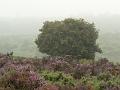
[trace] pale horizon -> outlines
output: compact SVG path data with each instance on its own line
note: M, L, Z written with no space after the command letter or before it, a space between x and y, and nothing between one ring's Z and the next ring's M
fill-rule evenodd
M107 14L114 15L120 15L120 9L119 11L120 5L120 1L118 0L0 0L0 17L12 18L29 17L38 17L42 18L59 17L75 17L87 15L93 16L104 15L109 15Z

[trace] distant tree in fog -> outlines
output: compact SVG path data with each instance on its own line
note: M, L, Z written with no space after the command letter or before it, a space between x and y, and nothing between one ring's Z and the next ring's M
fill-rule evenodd
M43 26L40 30L40 35L39 33L38 37L35 42L36 43L38 47L40 52L45 53L52 56L60 56L71 55L76 57L76 56L81 58L90 59L94 59L95 57L95 53L97 52L101 53L102 52L101 50L96 43L96 41L98 37L98 32L95 27L93 23L86 22L84 19L75 19L69 18L62 21L46 21Z

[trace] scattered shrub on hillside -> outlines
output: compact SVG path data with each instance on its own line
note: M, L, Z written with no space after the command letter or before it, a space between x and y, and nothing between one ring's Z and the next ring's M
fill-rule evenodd
M41 75L45 78L44 79L51 82L52 83L60 85L64 85L75 86L75 81L71 75L62 73L63 72L56 72L50 71L52 72L48 71L44 71L40 73L42 74Z

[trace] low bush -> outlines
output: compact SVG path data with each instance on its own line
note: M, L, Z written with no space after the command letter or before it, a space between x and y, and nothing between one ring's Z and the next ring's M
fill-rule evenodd
M48 71L43 71L39 74L41 74L41 76L43 76L45 80L49 81L51 83L58 85L62 85L75 86L75 82L77 82L75 80L71 75L62 73L63 72L58 72L50 71L52 72Z

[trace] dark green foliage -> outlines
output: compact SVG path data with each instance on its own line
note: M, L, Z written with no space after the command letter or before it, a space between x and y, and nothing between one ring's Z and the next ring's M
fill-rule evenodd
M74 86L76 82L75 83L75 79L73 79L73 77L71 75L62 73L63 72L54 72L46 71L42 71L41 74L45 79L46 80L54 84L61 85L63 85Z
M101 52L101 49L96 45L96 41L98 37L98 32L95 27L93 23L89 23L85 21L83 20L85 19L74 19L68 18L63 21L59 21L49 22L50 21L45 22L43 26L40 30L41 33L38 36L38 37L35 42L36 43L38 47L40 52L45 53L52 56L64 56L66 55L79 56L79 58L94 59L95 55L95 52Z

